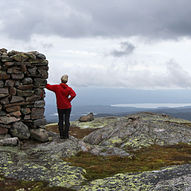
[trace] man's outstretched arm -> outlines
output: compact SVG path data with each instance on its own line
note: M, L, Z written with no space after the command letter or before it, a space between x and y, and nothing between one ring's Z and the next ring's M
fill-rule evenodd
M56 89L56 85L54 85L46 84L46 88L51 91L54 91L55 93Z

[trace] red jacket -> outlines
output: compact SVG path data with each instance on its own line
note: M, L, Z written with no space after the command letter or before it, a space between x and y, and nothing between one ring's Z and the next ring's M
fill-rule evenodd
M58 85L53 85L47 84L46 87L47 89L52 91L55 92L56 96L57 103L57 107L60 109L67 109L72 107L70 101L71 103L72 99L76 96L76 94L73 89L66 84L64 83L62 83Z

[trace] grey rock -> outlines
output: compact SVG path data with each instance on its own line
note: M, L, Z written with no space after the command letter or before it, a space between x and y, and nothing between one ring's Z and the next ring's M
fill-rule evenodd
M9 99L10 98L6 97L0 100L0 102L1 104L6 105L4 104L9 104Z
M17 88L17 89L22 90L29 90L33 89L34 85L33 87L33 84L30 84L26 85L19 85Z
M37 67L32 67L34 68L30 68L28 69L29 73L33 76L34 74L34 77L37 73Z
M43 89L44 88L38 88L36 89L35 90L35 95L37 95L41 97L43 97L45 93Z
M101 146L93 146L92 149L89 150L89 152L95 155L104 156L114 156L127 157L131 157L131 155L122 149L115 147L111 147L107 146L109 147L105 146L107 147Z
M36 95L32 95L32 96L26 98L27 103L28 102L32 102L38 100L42 99L41 98L41 97Z
M11 135L9 134L3 134L5 135L0 135L0 140L8 138L11 138Z
M24 90L26 91L18 90L17 88L17 95L20 96L25 96L26 97L31 96L35 93L34 92L33 90Z
M3 127L2 128L0 124L0 135L3 135L8 133L8 128Z
M122 117L113 121L114 122L102 128L92 132L87 136L83 138L84 142L94 145L104 146L117 147L125 151L132 150L138 150L145 147L148 147L154 144L161 145L161 146L166 145L172 145L180 143L190 143L191 139L191 130L190 128L191 122L184 120L162 115L151 113L138 113L140 114L129 115L126 117Z
M17 67L10 67L9 69L8 67L7 73L10 74L14 74L12 73L17 74L21 74L22 73L21 68Z
M13 62L6 62L3 64L7 67L10 67L16 64Z
M81 116L79 119L80 122L86 122L94 120L94 116L93 113L89 113L89 114L85 116Z
M105 178L101 180L95 180L81 187L80 191L90 190L116 190L129 191L134 190L155 191L189 191L191 187L191 166L190 164L186 164L184 165L163 168L159 170L153 171L144 172L136 173L123 173L125 174L120 173L115 175L111 177ZM96 189L91 189L94 188Z
M44 118L44 108L32 108L31 115L31 119L39 119Z
M46 119L44 118L42 119L38 119L33 121L34 128L35 127L39 127L43 125L46 125Z
M35 78L34 81L34 85L37 87L45 87L46 83L47 85L47 80L39 78Z
M13 96L16 95L17 91L15 87L10 87L9 90L9 94Z
M4 87L4 83L1 79L0 82L0 88Z
M22 122L21 121L19 122L14 123L12 127L10 128L10 132L13 137L18 137L20 139L29 139L30 135L30 132L28 126L27 126Z
M0 145L3 146L17 146L19 143L19 139L16 137L12 137L14 138L5 138L0 140Z
M22 81L23 85L32 84L33 82L32 78L26 77L28 78L24 78Z
M7 54L7 49L3 48L1 48L0 51L1 55L3 53Z
M21 108L21 113L25 115L31 113L31 112L30 108Z
M10 75L8 74L4 71L0 71L0 80L3 80L10 79Z
M1 110L0 111L0 118L2 116L6 116L6 112Z
M21 102L25 100L22 96L12 96L12 98L10 102L11 103Z
M8 54L2 54L4 55L0 55L2 56L0 57L2 62L11 62L12 60L13 59L8 56L6 55Z
M40 129L30 129L31 138L32 138L36 140L41 142L45 142L49 141L48 134L46 130L44 129L38 128Z
M0 88L0 94L9 94L8 88Z
M12 56L11 55L11 59L16 61L19 62L23 62L27 60L28 58L28 57L25 53L19 52L18 53Z
M20 106L19 105L15 105L17 106L6 107L6 111L9 113L10 112L20 111Z
M42 108L45 106L45 101L43 100L38 100L40 101L35 101L34 106L35 107L39 108L37 107Z
M46 56L44 54L37 52L35 54L37 58L44 59L46 59Z
M6 116L1 116L0 119L0 123L4 124L8 124L16 122L20 120L20 119L14 117Z
M24 74L22 73L20 74L11 74L12 79L19 80L23 79L24 78Z
M14 86L15 82L14 80L6 80L5 82L5 86L12 87Z
M9 94L0 94L0 99L7 97Z

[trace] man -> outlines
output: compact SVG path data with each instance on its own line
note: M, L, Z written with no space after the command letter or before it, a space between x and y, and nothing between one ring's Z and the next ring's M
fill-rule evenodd
M60 137L61 139L65 139L69 138L70 117L71 109L71 103L72 99L76 96L76 94L73 89L66 84L68 81L68 75L63 75L61 78L61 83L57 85L53 85L47 84L46 87L47 89L52 91L56 94L57 106L59 121L58 125L59 127ZM65 130L63 127L63 122L65 118Z

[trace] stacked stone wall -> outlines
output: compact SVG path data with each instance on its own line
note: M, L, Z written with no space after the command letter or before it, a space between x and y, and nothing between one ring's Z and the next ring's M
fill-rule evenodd
M0 49L0 137L10 135L13 137L17 137L20 139L26 139L30 138L31 134L31 129L37 129L41 127L47 123L44 116L44 112L45 100L44 102L45 93L44 88L47 82L48 74L48 62L43 54L36 51L29 52L25 53L16 51L11 51L9 52L5 49Z

